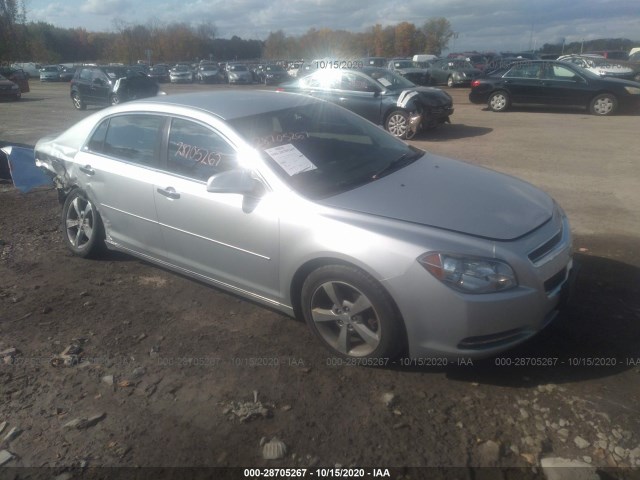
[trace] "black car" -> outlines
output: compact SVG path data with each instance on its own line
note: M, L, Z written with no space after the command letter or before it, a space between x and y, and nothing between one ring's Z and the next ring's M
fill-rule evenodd
M469 98L472 103L487 103L490 110L498 112L505 111L513 104L527 104L573 106L583 107L595 115L612 115L621 106L640 106L640 83L624 80L602 77L568 63L559 61L539 61L519 60L507 67L495 71L482 78L472 81Z
M169 72L169 66L164 64L156 64L149 69L147 75L154 80L159 83L166 83L170 81Z
M273 84L279 84L292 79L288 73L282 66L274 64L275 65L266 65L256 70L257 77L259 82L266 85Z
M70 84L70 95L75 109L84 110L88 104L99 105L113 105L134 99L154 96L158 94L159 85L145 74L134 71L127 67L119 66L85 66L77 69L75 75Z
M67 82L72 80L75 75L76 69L77 68L73 67L63 66L61 70L59 75L60 81L65 81Z
M340 105L383 127L398 138L410 139L420 130L431 128L448 121L453 112L452 99L445 91L431 87L420 87L387 69L372 67L364 67L356 70L348 69L321 69L293 82L283 85L279 90L308 94Z

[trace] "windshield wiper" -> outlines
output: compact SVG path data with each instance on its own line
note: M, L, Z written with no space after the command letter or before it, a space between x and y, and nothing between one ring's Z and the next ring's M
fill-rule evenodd
M372 175L371 179L376 180L381 178L412 163L419 158L421 158L424 152L420 151L409 151L400 156Z

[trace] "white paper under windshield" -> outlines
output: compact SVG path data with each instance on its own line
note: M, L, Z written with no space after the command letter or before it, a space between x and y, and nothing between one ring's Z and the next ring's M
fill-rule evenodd
M317 169L318 168L292 144L284 145L267 149L265 151L278 165L284 169L286 173L290 176L303 172Z

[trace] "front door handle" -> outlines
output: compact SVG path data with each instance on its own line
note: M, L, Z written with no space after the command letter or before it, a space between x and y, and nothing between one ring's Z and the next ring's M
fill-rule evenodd
M90 165L85 165L87 166L79 167L80 171L90 176L92 176L96 173L95 172Z
M174 188L172 187L168 187L165 189L157 188L157 192L166 197L172 199L178 199L180 198L180 194L176 192Z

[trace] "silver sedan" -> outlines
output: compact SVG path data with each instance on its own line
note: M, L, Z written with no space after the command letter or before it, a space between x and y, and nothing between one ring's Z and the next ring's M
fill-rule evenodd
M99 111L58 136L38 141L35 162L52 175L65 201L62 211L64 238L72 253L84 257L98 255L103 247L123 251L305 319L312 331L334 354L362 361L408 355L412 357L487 357L512 347L537 333L555 318L572 269L570 226L561 208L545 193L524 181L459 161L428 154L393 137L379 127L338 106L306 96L268 91L223 92L177 95L130 102Z

